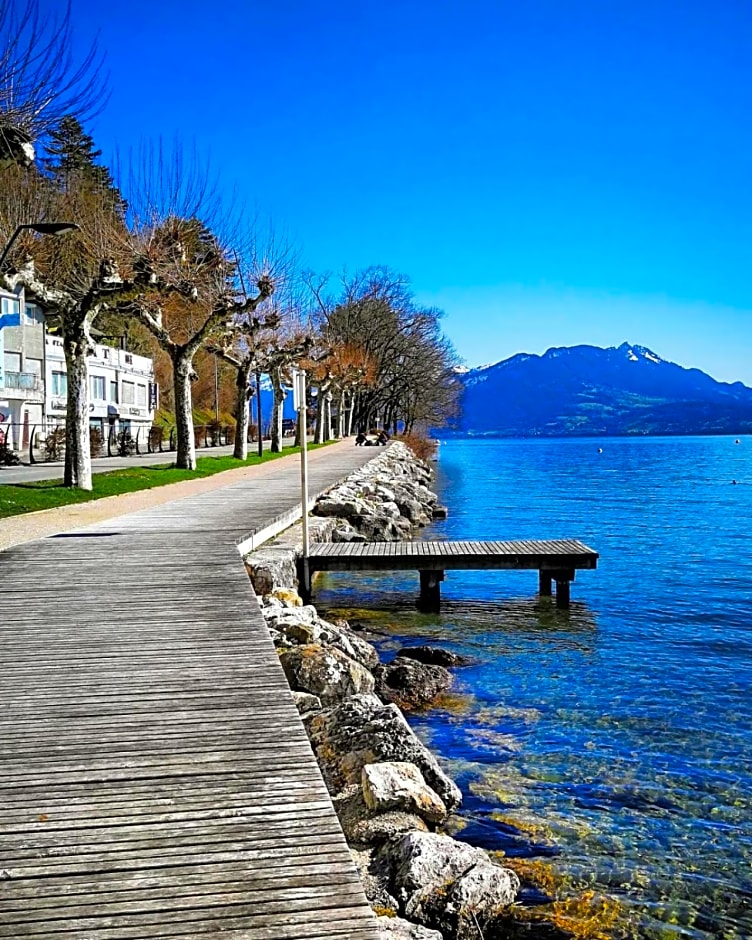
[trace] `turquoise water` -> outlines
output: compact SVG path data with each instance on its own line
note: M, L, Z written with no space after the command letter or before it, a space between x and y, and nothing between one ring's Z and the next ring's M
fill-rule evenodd
M441 615L418 615L413 607L418 577L335 577L316 599L321 607L374 607L386 612L376 623L385 655L402 643L438 641L472 658L472 665L457 671L458 703L411 718L414 727L441 757L464 789L464 839L514 856L547 860L572 890L592 889L618 901L631 931L640 937L745 938L752 936L752 586L752 439L721 438L453 441L442 444L436 486L451 515L424 535L431 538L580 538L600 553L599 570L577 574L570 611L558 611L549 599L536 598L537 574L449 572L443 586Z

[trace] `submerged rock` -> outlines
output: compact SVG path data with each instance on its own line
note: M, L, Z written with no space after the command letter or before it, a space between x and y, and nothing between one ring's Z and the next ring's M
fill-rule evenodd
M378 666L374 671L377 694L386 701L393 702L407 711L422 707L451 686L453 679L452 675L442 666L426 664L415 659L399 656L390 663Z
M373 695L356 695L315 716L306 724L309 736L330 792L337 793L347 784L360 783L362 769L367 764L383 761L406 761L416 765L429 785L443 801L449 812L461 803L461 792L454 782L442 771L436 759L411 730L397 706L384 704Z
M447 667L467 665L469 661L467 658L443 648L425 645L410 647L403 647L397 652L397 657L410 658L426 664Z

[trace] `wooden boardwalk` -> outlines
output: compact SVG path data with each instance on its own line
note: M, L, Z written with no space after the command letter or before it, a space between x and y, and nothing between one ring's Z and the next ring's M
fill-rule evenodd
M556 599L559 606L568 607L570 597L569 584L574 580L576 570L597 568L598 553L578 540L560 539L554 540L481 541L420 541L365 543L312 543L307 567L311 580L316 571L363 571L417 570L420 575L420 606L427 610L438 610L440 602L440 584L446 570L539 570L539 591L546 596L552 594L552 582L556 582Z
M117 940L141 938L225 938L251 940L320 940L324 937L376 940L377 929L236 546L299 503L299 466L296 462L259 467L262 477L0 552L0 937ZM311 454L311 493L325 488L374 456L350 445L339 445Z

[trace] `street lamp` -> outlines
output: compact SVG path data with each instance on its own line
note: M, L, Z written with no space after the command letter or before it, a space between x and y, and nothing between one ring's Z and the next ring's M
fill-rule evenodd
M58 235L68 231L79 230L81 226L72 222L52 221L54 222L43 222L25 223L18 225L11 237L5 246L0 257L0 270L16 239L24 230L31 230L43 235Z

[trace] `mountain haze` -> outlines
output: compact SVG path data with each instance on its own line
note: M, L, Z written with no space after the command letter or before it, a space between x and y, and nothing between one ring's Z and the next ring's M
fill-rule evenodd
M542 355L519 354L498 363L466 371L459 376L464 386L461 413L454 430L463 435L508 437L649 434L752 433L752 390L739 382L731 384L717 382L699 369L687 369L665 360L646 347L625 343L606 349L587 345L552 348Z

